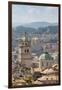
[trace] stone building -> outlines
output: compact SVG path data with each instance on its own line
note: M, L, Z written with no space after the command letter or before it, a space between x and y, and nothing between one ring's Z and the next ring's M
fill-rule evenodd
M18 49L18 53L17 57L18 59L17 58L18 62L27 67L30 68L32 64L32 59L31 46L31 41L28 37L27 33L25 33L25 36L20 39L18 39L18 47L17 45Z

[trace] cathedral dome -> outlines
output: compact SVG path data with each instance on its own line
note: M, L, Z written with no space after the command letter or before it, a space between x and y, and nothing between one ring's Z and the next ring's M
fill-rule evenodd
M46 53L41 54L39 58L39 60L52 60L53 58L48 52L44 52Z

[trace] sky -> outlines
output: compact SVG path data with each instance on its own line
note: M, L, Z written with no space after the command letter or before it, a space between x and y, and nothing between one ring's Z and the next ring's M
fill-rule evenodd
M12 26L14 27L20 25L22 25L33 22L45 22L54 23L58 23L58 7L46 6L36 6L30 5L32 6L28 5L17 5L13 4L12 7Z

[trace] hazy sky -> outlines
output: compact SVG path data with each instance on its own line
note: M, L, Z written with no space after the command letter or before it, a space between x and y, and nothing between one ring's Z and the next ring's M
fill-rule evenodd
M12 22L13 28L15 26L22 25L26 23L35 22L47 22L54 23L58 23L58 7L54 7L44 6L36 6L22 5L12 5Z

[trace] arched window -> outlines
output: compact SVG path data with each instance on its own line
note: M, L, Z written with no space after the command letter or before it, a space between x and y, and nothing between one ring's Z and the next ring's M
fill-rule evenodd
M24 44L27 45L27 42Z
M26 54L26 50L25 48L25 52Z
M27 49L27 54L29 51L29 49Z
M29 53L29 49L25 49L25 53Z

